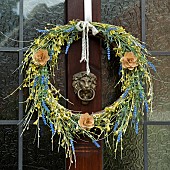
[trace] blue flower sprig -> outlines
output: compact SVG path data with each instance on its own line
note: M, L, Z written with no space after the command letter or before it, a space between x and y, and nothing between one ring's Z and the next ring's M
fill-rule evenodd
M139 128L139 122L137 121L136 120L135 129L136 134L138 134Z
M150 112L149 111L149 107L147 101L144 101L144 104L146 113Z
M133 116L135 120L137 116L137 108L138 107L134 106L133 115Z
M114 130L114 133L117 129L119 124L118 123L117 121L114 126L113 132Z
M117 142L121 142L120 141L122 137L122 131L121 131L118 133Z
M68 29L64 30L64 32L68 33L72 32L75 28L75 26L73 26Z
M47 111L49 114L50 112L50 111L46 104L44 100L42 100L42 105L46 112Z
M70 47L70 42L68 42L65 50L65 54L68 54L68 51Z
M41 77L41 85L43 85L45 80L45 76L43 74Z
M120 64L118 72L118 75L121 76L122 72L121 74L122 70L122 64Z
M144 98L142 91L140 89L139 96L141 99L145 99Z
M109 44L107 44L107 49L106 47L107 53L107 57L109 61L110 59L110 54L111 56L110 52L111 54Z
M52 132L52 136L53 134L54 136L55 132L54 126L52 122L50 122L50 128Z
M99 143L95 140L92 141L97 148L101 148L100 147Z
M155 66L152 62L148 62L148 64L156 73L157 71Z
M38 82L39 77L35 77L34 82L33 88L34 87L36 87Z
M50 31L48 30L41 30L37 29L38 32L41 33L46 33Z
M122 97L123 99L126 98L129 92L129 88L125 89L127 90L122 94Z
M42 112L42 118L44 125L47 125L47 123L44 112Z
M54 52L54 50L50 50L49 54L50 58L49 62L50 60L51 62Z
M70 141L71 147L73 152L75 152L75 147L74 146L73 139L70 139Z
M107 30L107 32L109 32L113 30L116 31L118 29L115 27L109 27Z

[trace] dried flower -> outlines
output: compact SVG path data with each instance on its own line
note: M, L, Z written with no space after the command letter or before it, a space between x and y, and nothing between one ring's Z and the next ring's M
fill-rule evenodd
M45 66L45 65L50 58L48 54L48 51L43 49L39 49L33 56L33 60L36 65L38 65Z
M129 70L133 70L134 68L138 66L137 59L137 58L134 54L133 52L125 52L124 58L123 56L120 61L122 62L122 67L124 68L128 68Z
M80 118L78 122L79 126L83 127L82 128L87 130L93 128L94 126L94 120L93 116L89 115L89 113L84 113L86 114L82 114L80 117Z

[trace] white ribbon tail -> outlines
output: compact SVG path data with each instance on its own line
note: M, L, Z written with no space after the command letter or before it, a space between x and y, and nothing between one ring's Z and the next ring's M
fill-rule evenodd
M87 62L86 63L86 69L88 75L90 73L89 60L89 40L88 35L90 28L91 30L93 35L95 36L98 32L98 30L91 24L87 21L81 21L77 23L76 26L76 27L78 31L82 31L82 53L80 61L80 63L83 61Z

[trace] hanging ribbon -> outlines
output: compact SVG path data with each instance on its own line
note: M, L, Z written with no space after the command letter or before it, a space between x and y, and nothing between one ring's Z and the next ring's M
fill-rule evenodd
M92 35L94 35L95 36L98 32L98 30L91 24L87 21L81 21L77 23L76 27L78 31L82 31L82 53L80 63L83 61L87 62L86 63L86 67L87 75L90 73L89 60L89 41L88 34L90 29L92 31Z

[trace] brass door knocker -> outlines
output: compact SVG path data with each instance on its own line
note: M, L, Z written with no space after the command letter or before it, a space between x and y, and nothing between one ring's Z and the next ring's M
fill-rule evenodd
M77 94L79 99L83 102L81 103L85 105L87 104L92 100L94 99L95 95L96 86L97 82L97 78L93 73L89 73L89 74L88 76L86 71L82 71L82 72L77 73L73 75L73 81L72 85L74 89L75 94Z

